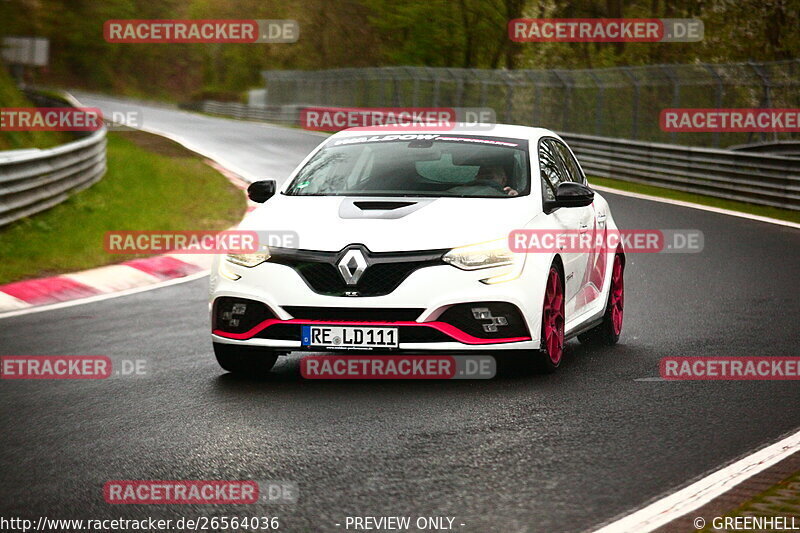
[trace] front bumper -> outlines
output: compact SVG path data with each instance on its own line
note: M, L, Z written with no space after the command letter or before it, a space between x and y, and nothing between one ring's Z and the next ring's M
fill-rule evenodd
M268 347L285 351L305 350L300 341L301 325L315 324L398 327L399 351L480 352L503 350L538 349L541 314L543 283L537 283L535 273L528 269L516 280L491 285L483 284L480 280L492 276L496 268L473 271L460 270L449 265L428 266L414 271L389 294L369 297L349 297L321 295L311 290L294 269L285 265L266 262L251 269L224 263L226 270L241 277L234 281L218 274L219 257L212 272L210 306L213 342ZM219 303L237 299L260 302L265 309L231 327L222 320ZM482 324L498 322L491 318L475 319L471 312L473 308L489 308L491 317L503 317L495 332L484 332Z

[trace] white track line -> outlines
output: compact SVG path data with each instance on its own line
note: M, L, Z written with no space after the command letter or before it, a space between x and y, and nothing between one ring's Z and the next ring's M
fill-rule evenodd
M699 508L756 474L766 469L800 450L800 430L776 443L761 449L717 471L682 489L652 503L637 511L598 529L593 533L647 533Z

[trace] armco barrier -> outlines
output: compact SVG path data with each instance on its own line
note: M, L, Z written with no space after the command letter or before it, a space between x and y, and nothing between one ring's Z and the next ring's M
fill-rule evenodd
M49 149L0 152L0 226L4 225L47 209L65 200L71 194L86 188L100 180L106 171L106 130L103 128L82 139Z
M206 113L227 116L239 119L252 120L257 120L282 123L287 124L297 124L299 120L299 111L306 106L300 105L274 106L268 107L252 107L245 104L230 102L206 101L194 106L194 110L198 110ZM185 108L190 108L187 106L181 106Z
M560 133L575 153L587 174L633 182L648 184L681 191L768 206L800 210L800 159L779 155L641 142L567 133Z
M573 149L587 174L596 176L652 185L692 193L768 206L800 210L800 158L754 152L692 147L676 145L644 142L571 133L560 133ZM302 105L280 106L257 108L237 103L209 102L200 107L204 112L244 119L269 121L297 125Z

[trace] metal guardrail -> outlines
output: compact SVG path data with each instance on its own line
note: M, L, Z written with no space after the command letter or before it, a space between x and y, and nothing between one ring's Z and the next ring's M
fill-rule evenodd
M800 157L800 141L777 141L775 142L757 143L729 146L728 149L738 151L777 154L792 157Z
M652 185L692 193L768 206L800 210L800 159L778 155L640 142L568 133L560 133L575 153L586 173L590 175Z
M296 124L299 119L299 113L302 108L307 106L301 105L273 106L269 107L251 107L245 104L233 102L206 101L192 107L196 110L211 114L216 114L240 119L251 120L257 120L290 124ZM188 106L181 106L185 108L191 108Z
M100 180L106 171L106 130L103 128L82 139L49 149L6 152L0 152L0 227L7 224L50 208L64 201L72 194L88 187Z
M768 206L800 210L800 158L761 153L644 142L572 133L560 133L574 151L586 173L590 175L652 185L680 191ZM205 112L243 119L260 120L298 125L301 105L264 108L251 108L241 103L204 102L199 108Z

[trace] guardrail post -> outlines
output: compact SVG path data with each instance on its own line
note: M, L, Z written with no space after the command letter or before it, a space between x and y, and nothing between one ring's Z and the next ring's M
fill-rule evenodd
M402 99L401 92L401 83L398 74L395 69L392 69L391 74L393 85L393 95L392 99L394 107L400 107Z
M672 107L677 109L680 105L680 80L678 76L676 76L670 65L661 65L662 70L666 76L672 83L673 90L672 99ZM677 132L670 132L670 140L672 144L676 144L677 138Z
M593 71L589 70L588 72L598 89L596 101L595 122L595 135L601 135L602 119L602 112L604 101L604 90L605 88L601 83L597 75Z
M567 131L567 127L569 116L569 108L571 101L571 84L562 75L558 69L552 71L556 77L557 77L564 87L564 96L562 108L562 131Z
M461 104L463 96L463 79L456 74L457 70L453 68L447 68L446 70L449 75L453 80L456 85L456 90L453 105L453 107L461 107Z
M759 64L752 61L748 61L748 64L760 79L762 83L763 93L763 99L760 108L772 108L771 95L772 84L771 81ZM773 141L778 139L777 132L772 132ZM764 139L768 136L762 133L760 138Z
M441 79L437 76L433 76L434 86L432 107L438 107L439 103L440 89L440 85ZM428 66L425 70L430 74L430 69Z
M419 98L420 84L420 80L418 76L414 75L413 78L413 90L412 107L419 107Z
M513 107L514 83L511 77L511 72L503 71L505 79L506 93L506 98L504 116L504 120L507 124L512 122Z
M639 112L640 92L640 81L632 72L630 67L621 67L624 74L630 79L633 84L634 90L634 96L632 110L632 139L638 139L638 133Z
M724 89L723 80L719 73L714 69L712 65L703 63L702 65L712 76L716 80L715 91L715 106L717 109L721 109L723 104L722 102ZM716 147L720 147L720 132L715 130L712 134L712 146Z

